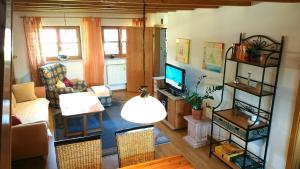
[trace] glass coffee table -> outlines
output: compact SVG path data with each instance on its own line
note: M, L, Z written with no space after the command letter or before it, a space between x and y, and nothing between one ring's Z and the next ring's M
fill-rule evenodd
M92 92L80 92L78 93L73 93L63 94L59 95L61 114L63 118L64 122L64 129L65 137L69 137L77 135L81 135L86 136L90 134L91 133L98 132L102 130L102 112L105 110L103 106L100 102L97 96ZM69 132L68 125L68 120L75 117L82 117L83 131L71 132ZM88 124L88 116L92 114L96 114L99 113L99 128L97 128L89 129Z

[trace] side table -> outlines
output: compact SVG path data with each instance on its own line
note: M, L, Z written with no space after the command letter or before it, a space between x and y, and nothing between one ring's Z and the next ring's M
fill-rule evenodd
M194 148L197 148L206 145L208 141L207 137L210 133L211 123L209 119L205 119L197 120L192 117L192 115L187 115L189 116L184 116L184 118L188 123L188 135L182 138Z

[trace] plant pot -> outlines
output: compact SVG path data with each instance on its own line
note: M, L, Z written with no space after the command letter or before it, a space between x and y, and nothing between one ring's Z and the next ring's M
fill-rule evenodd
M192 109L192 117L197 120L201 120L203 115L203 110L202 109L198 110Z

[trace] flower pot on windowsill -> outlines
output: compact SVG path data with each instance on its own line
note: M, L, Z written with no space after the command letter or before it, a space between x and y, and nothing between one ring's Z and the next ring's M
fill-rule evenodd
M192 117L197 120L201 120L203 115L203 110L202 109L198 110L192 109Z

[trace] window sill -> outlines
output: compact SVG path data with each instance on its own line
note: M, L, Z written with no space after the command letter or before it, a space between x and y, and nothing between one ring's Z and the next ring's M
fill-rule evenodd
M53 59L45 61L48 63L61 62L83 62L83 59L70 59L63 61L56 59Z

